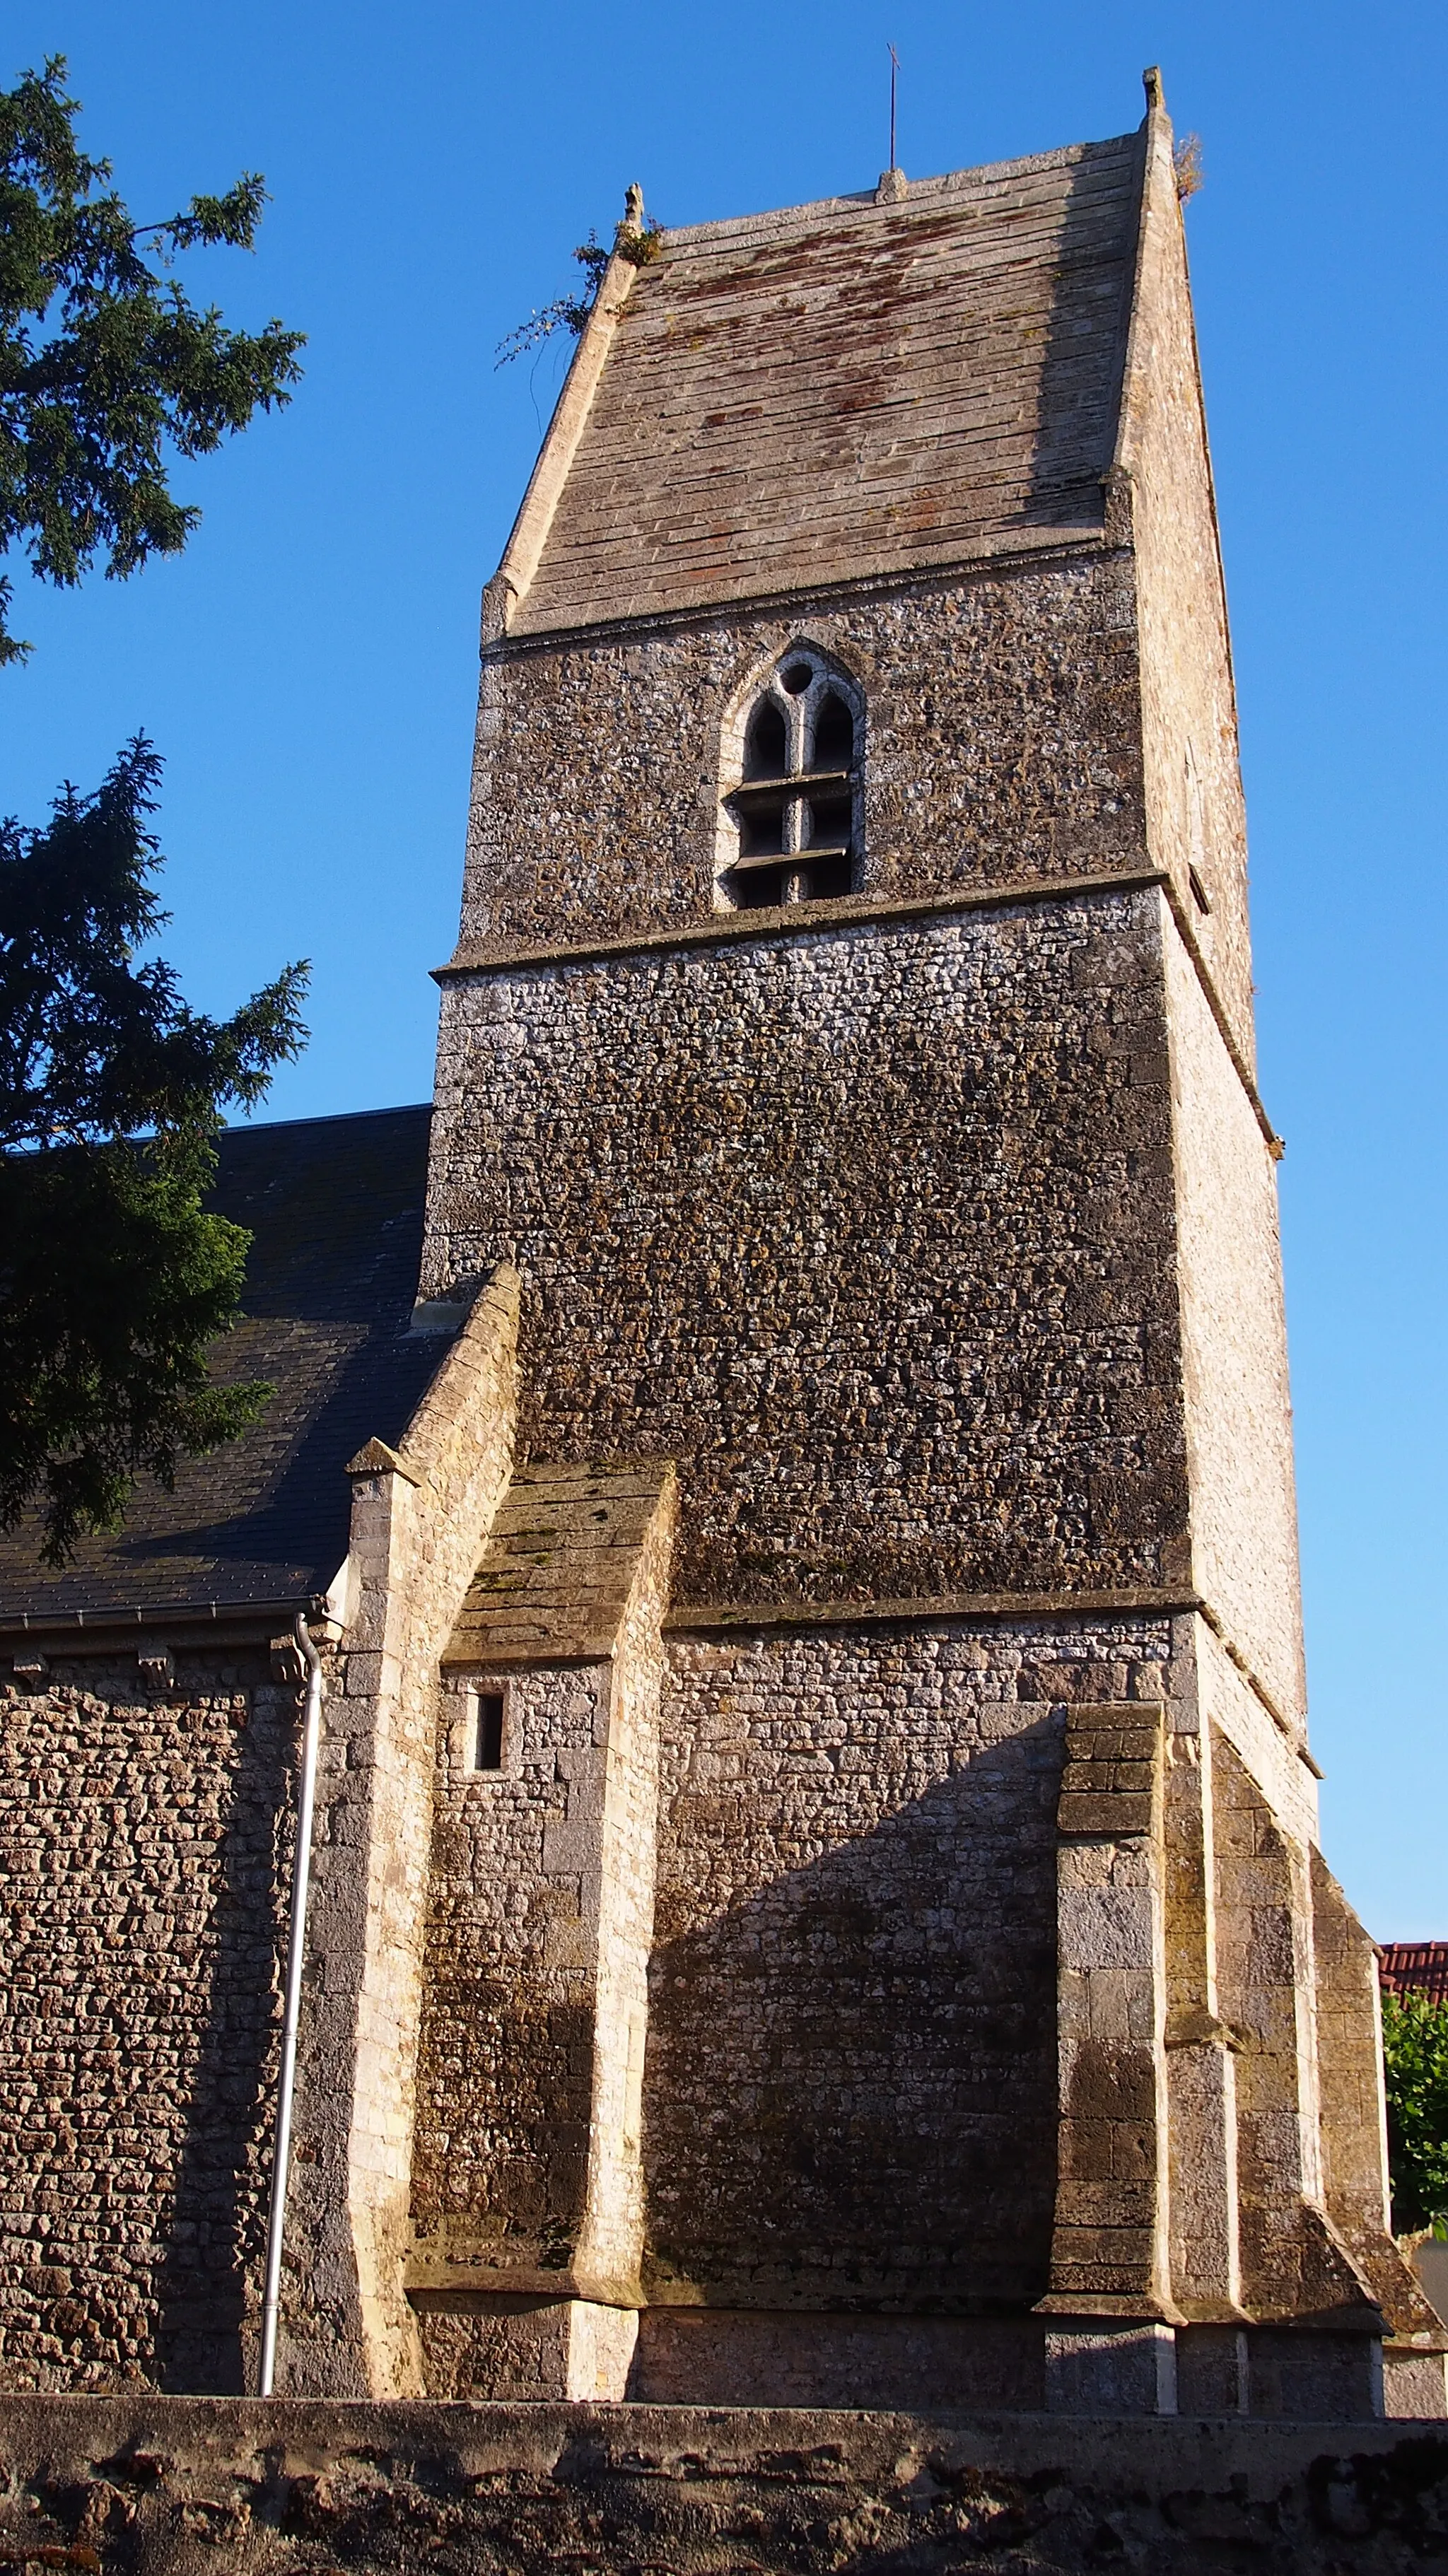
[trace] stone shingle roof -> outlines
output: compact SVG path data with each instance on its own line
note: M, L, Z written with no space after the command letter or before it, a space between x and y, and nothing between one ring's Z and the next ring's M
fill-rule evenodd
M444 1667L530 1663L541 1656L606 1657L613 1648L646 1533L658 1507L668 1472L653 1464L592 1469L574 1464L534 1463L517 1471L498 1515L443 1660Z
M1142 187L1143 139L1135 135L914 183L899 204L847 196L772 214L666 232L661 257L641 269L626 301L534 576L509 625L518 634L948 561L1033 530L1101 525L1101 479L1112 459Z
M277 1388L264 1418L245 1438L183 1468L172 1496L145 1484L120 1537L88 1543L60 1575L39 1566L27 1531L0 1540L0 1623L139 1612L307 1599L330 1586L347 1550L350 1495L344 1464L370 1434L397 1442L445 1346L435 1335L407 1335L418 1277L430 1113L425 1105L337 1118L241 1127L223 1136L213 1206L253 1231L245 1299L247 1319L223 1346L222 1371L228 1378L265 1378Z

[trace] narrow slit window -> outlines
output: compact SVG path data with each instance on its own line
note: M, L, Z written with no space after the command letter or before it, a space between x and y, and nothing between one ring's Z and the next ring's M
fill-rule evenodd
M476 1772L496 1772L502 1769L503 1744L504 1695L495 1691L470 1691L469 1696L469 1768Z

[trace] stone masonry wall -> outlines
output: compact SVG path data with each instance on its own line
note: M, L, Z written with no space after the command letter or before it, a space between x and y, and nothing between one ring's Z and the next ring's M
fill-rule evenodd
M503 652L484 665L460 952L654 934L714 918L720 785L720 739L737 699L791 642L805 637L837 656L865 692L865 853L860 890L879 902L1146 864L1132 574L1127 556L1092 557L1050 569L1011 569L784 616L735 611L690 627Z
M1143 236L1119 456L1131 486L1129 513L1140 624L1141 728L1149 845L1154 859L1169 870L1247 1066L1255 1062L1247 875L1246 819L1238 759L1237 720L1219 547L1190 296L1182 209L1177 199L1170 126L1160 108L1149 119ZM1194 869L1210 908L1204 911L1190 884Z
M242 2388L242 2274L256 2304L269 2172L297 1699L272 1684L263 1654L178 1655L175 1689L144 1688L134 1658L54 1660L47 1686L0 1699L0 1886L6 1927L0 2026L0 2386L110 2389L139 2384L225 2392Z
M468 1772L460 1761L459 1688L446 1693L434 1813L432 1891L425 1960L412 2204L418 2250L508 2269L564 2269L571 2257L583 2203L592 2083L595 1922L586 1920L586 1854L556 1847L567 1824L570 1782L588 1766L607 1735L606 1667L531 1672L508 1677L504 1767L498 1772Z
M1318 1844L1320 1837L1318 1786L1298 1736L1273 1718L1222 1639L1202 1620L1196 1620L1194 1650L1200 1701L1199 1724L1218 1726L1266 1799L1280 1825L1304 1846Z
M494 973L454 984L443 1010L425 1294L509 1256L524 1274L521 1441L536 1455L589 1459L646 1453L680 1460L681 1518L675 1601L878 1597L1180 1581L1186 1513L1171 1230L1170 1150L1157 897L1107 892L927 923L769 931L736 946Z
M1292 1434L1275 1165L1174 924L1162 928L1169 1017L1177 1193L1178 1263L1194 1576L1231 1638L1295 1730L1304 1728L1306 1703Z
M1320 2090L1320 2134L1323 2196L1328 2213L1401 2345L1444 2347L1442 2324L1392 2239L1377 1948L1355 1916L1318 1851L1309 1855Z
M1171 1648L1168 1621L938 1622L673 1640L664 1704L658 1890L644 2106L652 2300L730 2307L893 2307L978 2312L1030 2303L1046 2290L1056 2178L1056 1812L1065 1706L1075 1700L1161 1700Z
M1310 1856L1281 1825L1233 1748L1217 1733L1212 1746L1217 1885L1218 1985L1222 2016L1237 2035L1237 2159L1243 2308L1258 2320L1294 2320L1337 2311L1340 2324L1356 2313L1369 2329L1375 2312L1369 2285L1326 2222ZM1383 2238L1378 2250L1391 2261L1392 2248Z

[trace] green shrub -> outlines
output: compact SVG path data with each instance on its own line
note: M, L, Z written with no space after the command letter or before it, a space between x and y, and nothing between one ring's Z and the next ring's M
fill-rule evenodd
M1448 2232L1448 2003L1433 2003L1426 1996L1383 1994L1383 2024L1393 2228L1400 2235L1432 2227L1439 2233Z

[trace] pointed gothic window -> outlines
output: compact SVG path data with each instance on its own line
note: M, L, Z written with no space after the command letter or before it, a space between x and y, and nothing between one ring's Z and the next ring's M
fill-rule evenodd
M862 714L854 688L812 647L787 652L748 709L738 736L737 780L724 788L720 892L735 907L758 907L841 897L854 891L858 878Z

